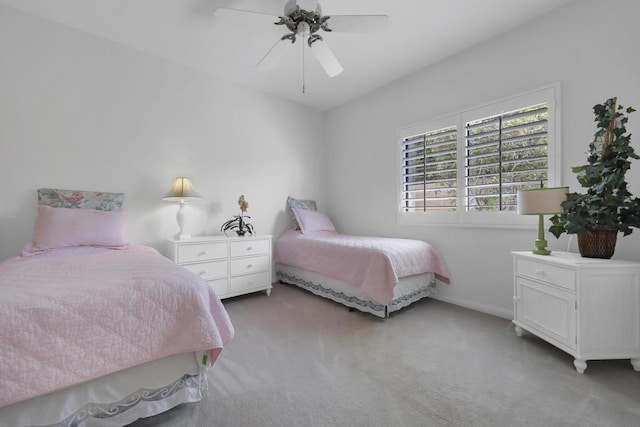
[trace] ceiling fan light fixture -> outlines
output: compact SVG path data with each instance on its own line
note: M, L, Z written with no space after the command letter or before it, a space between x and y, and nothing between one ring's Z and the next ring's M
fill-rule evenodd
M302 21L297 24L297 34L302 36L304 37L308 37L310 32L310 28L309 24L305 21Z

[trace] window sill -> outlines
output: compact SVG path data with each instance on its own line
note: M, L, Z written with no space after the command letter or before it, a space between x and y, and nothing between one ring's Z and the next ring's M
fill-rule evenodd
M397 216L397 222L401 225L438 226L445 226L475 228L496 228L519 229L537 229L538 225L538 215L521 215L511 212L469 213L409 213L399 212ZM545 221L549 219L549 215L545 215Z

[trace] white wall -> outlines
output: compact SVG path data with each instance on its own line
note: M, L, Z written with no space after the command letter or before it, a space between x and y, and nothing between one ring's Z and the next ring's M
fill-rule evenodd
M451 226L416 226L398 225L396 217L397 130L402 127L557 82L561 84L562 181L576 192L580 188L570 168L585 162L589 142L594 132L592 106L616 95L620 103L640 110L640 58L638 54L640 3L634 0L588 1L574 2L532 23L459 54L327 113L327 210L341 232L414 238L429 241L439 250L451 272L451 286L439 285L439 298L509 318L512 311L512 263L510 251L531 249L536 236L536 230L469 228ZM619 239L614 258L640 261L640 229L632 235ZM631 115L628 129L635 134L635 147L640 154L640 111ZM630 190L640 197L640 162L636 162L630 174ZM547 232L551 250L567 250L567 237L557 240ZM570 250L578 251L574 239Z
M251 221L260 234L279 234L290 225L284 211L287 196L316 198L322 204L324 200L323 117L320 112L237 86L222 80L0 5L0 195L0 259L17 253L30 240L36 209L36 189L41 187L126 192L125 206L130 214L128 235L132 243L147 244L162 250L163 240L178 232L175 217L177 205L161 201L176 176L189 176L205 200L189 204L188 231L195 235L219 233L220 224L239 212L236 202L239 195L244 194L249 202Z
M451 286L440 286L439 298L507 317L512 313L511 251L531 248L536 230L496 229L397 225L396 217L396 131L401 127L556 82L561 82L561 131L563 183L579 190L569 166L582 164L594 127L591 106L615 95L623 105L640 108L640 58L637 54L639 3L633 0L580 0L537 21L442 62L327 113L325 118L317 111L248 90L216 78L0 5L0 259L17 253L31 237L38 187L49 187L126 192L130 241L162 248L162 241L176 232L175 205L160 201L176 176L189 175L205 200L188 205L191 234L217 234L220 224L237 212L236 197L243 192L250 203L249 213L258 232L278 234L290 225L284 211L286 195L317 199L343 232L416 238L430 241L442 254L453 276ZM615 257L640 261L640 229L619 241ZM631 171L631 190L640 196L640 162ZM640 139L640 112L632 114L629 129ZM567 249L567 239L547 236L553 250Z

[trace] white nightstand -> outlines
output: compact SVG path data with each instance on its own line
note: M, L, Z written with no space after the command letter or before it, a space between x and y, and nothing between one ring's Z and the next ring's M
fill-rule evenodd
M548 256L535 255L529 252L514 252L514 321L517 335L522 336L523 328L575 357L574 365L579 373L583 373L587 366L587 360L617 359L630 359L634 369L640 372L640 263L612 260L584 258L575 253L555 252Z
M272 285L272 235L262 236L240 237L212 236L198 237L187 240L168 240L168 256L174 261L204 278L214 290L221 299L263 290L270 296Z

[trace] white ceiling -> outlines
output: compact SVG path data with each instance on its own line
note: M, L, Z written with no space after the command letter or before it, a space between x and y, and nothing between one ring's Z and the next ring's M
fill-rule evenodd
M267 73L256 70L255 65L286 31L282 26L274 26L271 18L249 16L243 20L214 17L214 10L218 7L245 9L281 15L285 0L0 0L2 4L210 73L241 85L275 94L298 103L324 110L332 108L522 24L573 0L320 0L324 15L385 14L390 17L390 27L380 34L323 33L324 39L344 67L344 73L329 79L309 51L305 53L306 94L302 94L302 44L298 41L279 65Z

